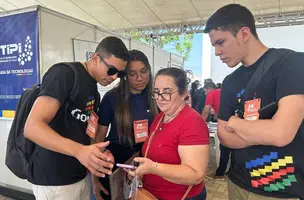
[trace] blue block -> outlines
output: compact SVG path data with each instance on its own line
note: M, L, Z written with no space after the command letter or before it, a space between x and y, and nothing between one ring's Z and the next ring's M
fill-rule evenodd
M258 157L257 162L259 166L263 166L264 164L264 160L259 158Z
M260 163L256 160L252 160L251 163L251 164L253 167L257 167L259 164Z
M269 156L264 156L263 159L265 162L271 162L271 157Z
M271 159L278 159L278 153L276 152L271 152L270 155Z
M251 169L252 167L250 163L251 162L246 162L246 167L247 169Z

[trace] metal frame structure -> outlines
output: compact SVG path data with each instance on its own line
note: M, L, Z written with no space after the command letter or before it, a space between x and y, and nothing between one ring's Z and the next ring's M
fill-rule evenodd
M135 28L119 30L114 30L125 36L132 37L144 37L149 36L152 38L156 38L160 36L169 35L191 34L196 33L201 33L203 32L206 21L203 20L196 22L183 23L150 27ZM257 15L255 17L257 29L258 28L276 27L281 26L300 25L304 24L304 13L302 10L297 12L293 12L277 14Z

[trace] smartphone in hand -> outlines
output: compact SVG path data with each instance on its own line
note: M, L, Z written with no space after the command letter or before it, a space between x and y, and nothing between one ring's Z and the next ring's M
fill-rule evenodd
M136 166L124 164L117 163L116 166L120 168L134 170L136 170Z

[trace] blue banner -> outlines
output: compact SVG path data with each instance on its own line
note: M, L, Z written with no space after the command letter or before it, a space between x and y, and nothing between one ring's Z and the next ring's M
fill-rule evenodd
M30 12L7 16L0 18L0 94L0 110L15 110L17 102L24 90L24 89L29 88L34 84L39 83L39 69L38 65L39 61L38 48L38 14L36 10L32 12Z

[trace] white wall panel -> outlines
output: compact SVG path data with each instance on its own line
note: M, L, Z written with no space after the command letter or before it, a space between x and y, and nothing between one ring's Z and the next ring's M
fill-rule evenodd
M132 40L131 43L131 47L132 51L134 49L142 51L147 57L149 61L151 67L153 67L153 47L149 45L145 44Z
M304 32L304 25L295 26L275 27L258 29L257 31L260 39L265 45L269 47L282 48L288 48L297 51L304 52L304 42L303 38ZM211 50L211 78L216 82L221 82L228 75L237 68L231 69L227 65L222 63L219 58L214 55L214 48L210 46Z
M115 36L120 38L124 43L129 50L130 46L130 42L129 38L126 38L113 33L108 32L100 30L97 30L96 38L97 42L99 42L106 37L111 36Z
M10 128L12 123L12 119L8 119L0 118L0 128L1 132L0 139L0 169L1 173L0 178L0 185L5 184L10 185L8 186L13 186L29 190L29 193L32 189L31 190L31 185L28 181L21 179L20 179L16 176L6 167L5 162L6 149L7 145L7 140Z
M40 15L41 16L40 23L40 36L41 40L40 47L41 51L40 54L41 64L40 68L41 76L54 64L58 62L69 62L74 60L73 52L73 47L72 38L94 41L94 30L93 26L87 25L65 17L47 12L41 10Z
M184 60L182 56L175 54L171 53L171 67L184 68L183 64Z
M277 27L258 29L258 34L260 39L265 45L269 47L282 48L287 48L295 50L295 51L304 52L304 42L303 38L304 34L304 25L299 25L297 26L293 26Z
M95 52L95 50L98 44L98 42L90 41L85 40L73 39L73 46L74 44L73 50L74 48L75 61L81 62L86 61L87 61L87 52Z
M163 68L167 68L170 64L170 53L167 52L163 50L155 48L154 59L154 74L156 74L159 70Z

